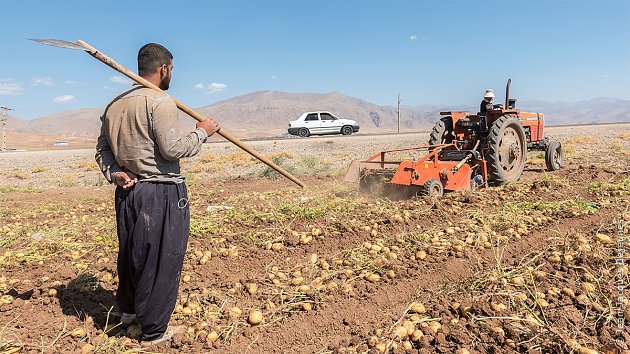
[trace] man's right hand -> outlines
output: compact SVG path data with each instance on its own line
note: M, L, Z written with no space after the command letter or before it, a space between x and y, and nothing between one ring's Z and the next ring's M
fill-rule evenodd
M220 128L217 122L213 119L209 117L206 120L198 122L196 125L197 128L201 128L205 130L207 133L208 137L212 136L215 133L220 130Z
M115 183L119 186L126 190L132 189L134 185L138 183L138 179L136 175L132 173L127 171L128 172L116 172L115 175Z

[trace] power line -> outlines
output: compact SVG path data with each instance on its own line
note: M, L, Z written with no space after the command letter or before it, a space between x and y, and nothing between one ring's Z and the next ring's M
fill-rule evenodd
M2 128L2 132L1 147L0 151L7 151L7 120L8 122L7 112L12 109L5 106L1 106L3 107L0 107L3 111L1 119Z
M397 100L397 120L398 126L397 133L400 133L400 105L401 101L400 97L400 93L398 93Z

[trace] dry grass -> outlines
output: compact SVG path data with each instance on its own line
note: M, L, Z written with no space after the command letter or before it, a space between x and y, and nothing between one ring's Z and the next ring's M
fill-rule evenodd
M627 140L630 139L630 132L623 132L625 133L620 133L615 135L614 138L623 140Z
M597 139L591 136L579 135L578 135L565 140L564 142L567 144L584 145L596 145L600 144L600 140Z
M78 186L78 177L77 175L72 173L62 175L54 180L54 184L58 187L67 188L69 188Z
M98 171L99 169L97 163L93 160L84 160L71 164L67 166L73 170L90 171Z
M39 173L44 172L50 170L50 168L45 166L35 166L37 167L33 168L32 173Z
M24 180L28 178L29 176L28 172L20 171L19 170L17 171L12 172L10 176L17 179Z

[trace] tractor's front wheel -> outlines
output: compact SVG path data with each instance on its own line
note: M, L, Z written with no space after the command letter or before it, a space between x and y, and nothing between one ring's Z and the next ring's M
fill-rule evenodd
M488 136L486 157L487 161L488 181L495 185L501 185L519 180L523 172L525 166L527 150L527 146L525 132L518 118L512 115L505 115L496 120L492 125Z
M452 143L454 138L453 123L452 118L449 116L440 119L435 125L430 133L430 137L428 143L429 145L448 144Z
M430 197L437 198L442 196L444 191L443 186L440 180L433 178L427 181L422 187L421 191L421 195Z
M560 169L562 165L563 153L561 144L557 141L553 140L549 142L549 143L545 152L545 158L547 169L550 171L556 171Z

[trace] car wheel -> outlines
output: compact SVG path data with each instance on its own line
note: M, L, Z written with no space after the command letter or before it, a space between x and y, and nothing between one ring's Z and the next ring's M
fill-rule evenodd
M310 135L310 133L308 129L306 128L302 128L298 131L298 135L301 137L309 137Z
M353 128L350 126L346 126L342 127L341 133L344 135L351 135L353 132Z

